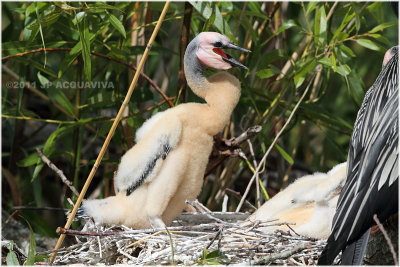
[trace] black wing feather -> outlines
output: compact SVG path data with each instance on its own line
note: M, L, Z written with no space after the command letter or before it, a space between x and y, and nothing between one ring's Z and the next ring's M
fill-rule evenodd
M362 237L365 232L374 224L372 215L377 214L378 218L383 220L398 210L398 92L398 53L396 48L394 55L384 67L373 85L367 92L357 117L350 143L348 161L347 179L339 198L332 226L332 231L327 244L319 259L318 264L332 264L339 252ZM392 166L387 165L392 162Z
M144 171L141 175L139 179L132 184L127 190L126 192L126 196L128 196L134 191L141 185L143 184L147 177L153 170L157 162L160 158L161 157L164 161L171 150L171 146L167 143L166 143L162 145L163 149L158 153L155 156L147 165Z

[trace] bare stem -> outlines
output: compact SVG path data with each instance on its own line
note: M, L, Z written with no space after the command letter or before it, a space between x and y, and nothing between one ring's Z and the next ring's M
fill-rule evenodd
M284 259L288 258L293 255L309 247L307 244L303 243L300 244L289 250L278 253L275 253L268 256L261 258L263 259L258 260L253 263L255 265L266 265L270 263L275 260L280 259Z
M47 164L61 179L63 183L67 185L70 190L77 196L79 196L79 194L78 192L73 185L71 181L68 180L61 170L54 165L42 152L39 148L36 148L36 150L43 162Z
M395 267L396 266L398 266L397 255L392 243L386 231L381 223L378 218L376 214L374 214L373 218L374 220L378 226L383 235L386 240L391 252L393 257Z

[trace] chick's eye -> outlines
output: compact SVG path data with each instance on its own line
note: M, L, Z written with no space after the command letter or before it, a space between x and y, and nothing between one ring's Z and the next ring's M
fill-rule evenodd
M219 41L218 41L214 43L214 46L218 48L222 47L222 43Z

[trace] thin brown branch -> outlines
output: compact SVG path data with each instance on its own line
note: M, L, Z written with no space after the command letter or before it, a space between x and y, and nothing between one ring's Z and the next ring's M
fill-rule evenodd
M88 236L102 236L102 237L106 236L129 235L145 233L154 233L162 231L165 231L165 228L143 229L138 230L122 231L118 231L96 232L89 232L69 229L62 227L57 227L56 233L60 235L63 234L67 235ZM217 228L220 224L216 223L211 224L193 225L194 226L189 225L169 227L168 228L169 231L191 231L198 230L213 229Z
M15 206L11 209L14 210L42 210L55 211L66 212L70 210L68 209L53 207L40 207L22 206Z
M10 187L11 191L12 198L13 202L13 205L21 205L22 203L22 199L19 187L15 176L7 169L2 166L2 173L6 179Z
M238 146L240 145L247 140L253 137L262 130L262 126L258 125L254 125L256 126L249 127L247 130L237 137L233 138L229 140L224 141L224 142L226 146Z
M3 57L2 56L2 60L10 59L16 57L21 57L29 54L42 52L53 51L70 51L73 49L71 48L66 48L60 47L62 48L42 48L29 51L20 53L14 55L10 55ZM142 72L140 72L140 75L149 82L152 87L164 98L168 104L172 107L174 106L173 104L164 93L152 79ZM91 54L95 56L101 57L118 63L126 66L131 69L136 71L137 69L136 67L131 64L128 63L123 61L103 54L92 51Z
M386 231L378 218L376 214L374 214L373 218L376 223L378 226L383 235L386 240L387 243L389 247L393 257L394 263L395 266L399 266L398 265L397 255L392 243Z
M36 150L43 162L47 164L61 179L63 183L67 185L70 190L77 196L79 196L79 194L78 192L73 185L71 181L68 180L61 170L56 167L42 152L39 148L36 148Z
M187 94L187 85L184 73L184 56L186 48L189 42L190 32L190 26L193 8L191 4L189 2L185 2L184 18L183 18L181 31L180 48L180 63L178 75L178 86L177 91L178 89L177 95L179 96L179 100L181 103L186 102Z
M239 145L249 139L253 137L262 130L261 126L256 125L248 128L247 130L237 137L233 138L229 140L224 139L219 135L214 136L214 142L213 151L210 157L209 161L204 177L208 176L211 172L215 170L223 161L230 157L238 156L240 151Z
M257 208L260 208L261 205L260 200L260 189L259 182L260 178L258 173L256 176L256 198ZM258 165L256 159L253 147L251 142L249 141L251 140L247 140L249 146L249 150L251 155L253 159L253 168L255 169L257 166Z
M235 191L229 188L225 188L225 191L230 193L236 198L239 200L243 197L241 195L240 192ZM249 206L251 208L255 210L258 209L247 200L245 200L245 204Z
M349 31L353 25L356 21L356 15L349 23L344 31L345 32ZM370 2L366 2L360 9L361 10L359 10L357 15L360 15L364 10L369 3Z

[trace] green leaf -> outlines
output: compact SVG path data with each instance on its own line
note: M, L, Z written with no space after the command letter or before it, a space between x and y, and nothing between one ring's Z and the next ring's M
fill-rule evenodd
M222 16L222 15L218 7L216 5L215 8L215 19L213 23L214 26L223 34L227 36L231 39L234 39L234 37L228 23L227 22Z
M314 59L316 58L312 58L309 60L302 66L297 70L295 75L294 77L295 87L297 88L301 86L305 79L308 74L312 72L315 67L317 63L318 62Z
M7 255L6 260L7 265L15 266L19 266L20 264L16 255L14 251L10 251Z
M39 11L38 6L36 1L35 4L35 9L39 25L39 29L42 42L43 48L46 49L45 42L43 34L43 32L41 20L39 13ZM44 56L44 66L48 65L47 64L47 55L45 51Z
M323 5L316 13L315 15L314 28L314 32L315 36L314 39L315 43L321 45L325 43L327 39L327 23L325 9Z
M101 9L113 10L117 10L121 12L123 12L124 11L117 7L116 6L110 5L104 2L97 2L93 4L90 4L88 5L90 9L99 9L104 12L105 11Z
M31 182L34 182L38 176L40 172L44 166L44 164L40 159L40 161L35 167L31 180Z
M297 25L294 20L289 20L280 26L276 32L268 38L267 39L267 40L263 42L262 46L268 43L271 39L275 37L284 31L293 27L297 26Z
M387 38L379 34L373 33L375 34L369 34L368 36L377 40L387 45L390 45L391 43Z
M256 13L262 13L261 10L261 6L259 2L255 1L249 1L248 4L248 8L252 11Z
M273 70L269 68L268 69L264 69L256 72L256 75L261 78L263 79L272 77L273 76L279 73L279 72L277 73Z
M290 19L291 20L286 21L285 23L281 25L275 33L274 35L280 34L282 32L297 25L295 21Z
M281 59L285 57L284 50L278 49L277 50L273 50L269 52L266 53L264 58L263 59L261 65L260 63L260 68L265 68L271 64L272 63L279 59Z
M290 164L294 164L294 161L290 155L282 148L277 144L274 145L274 146L285 160Z
M331 60L328 58L324 57L324 58L318 60L318 62L328 67L333 67Z
M361 106L365 94L364 90L364 86L362 80L353 70L347 78L347 85L348 91L354 102L357 106Z
M336 41L337 41L339 35L343 35L343 33L342 33L344 28L351 20L355 15L355 12L352 12L351 8L349 8L349 9L342 21L341 24L336 30L332 38L331 39L330 43L332 44Z
M189 1L189 2L195 9L195 10L199 12L203 18L208 19L210 18L212 14L212 10L210 5L208 2L198 1Z
M51 83L50 82L47 78L42 75L41 76L40 70L37 74L38 79L41 84L42 88L43 87L49 86L47 85Z
M36 206L40 207L43 206L43 197L42 184L40 180L41 179L34 179L31 184L32 184L32 187L35 201L36 205Z
M202 252L202 256L201 256L199 264L202 265L218 265L225 264L229 263L229 260L226 255L219 250L218 249L211 252L208 252L206 248L204 248Z
M351 5L355 13L355 23L357 32L358 32L361 26L361 21L359 9L358 5L355 3L351 3Z
M356 57L356 56L352 50L348 47L344 45L340 45L339 48L341 50L346 54L351 57Z
M28 222L29 221L26 221L30 230L30 240L29 244L27 261L23 264L26 265L30 265L28 266L34 265L35 262L36 246L35 238L34 233L32 228Z
M118 30L118 32L120 32L122 36L126 39L126 34L125 29L120 20L112 14L109 14L109 20L111 24L112 24L114 28Z
M55 13L51 13L40 19L40 23L36 22L29 25L27 28L28 29L33 31L38 29L41 27L49 26L56 22L59 18L62 13L61 12L57 12Z
M339 65L336 69L337 73L338 73L343 76L346 76L350 74L351 70L349 66L345 64L341 65Z
M386 28L394 26L398 24L398 21L392 21L394 22L389 22L383 23L375 27L368 32L370 33L374 33L378 31L380 31Z
M22 167L26 167L31 166L35 164L36 164L41 161L37 153L36 152L31 154L22 160L21 160L17 162L17 166Z
M306 11L307 14L311 13L317 6L320 3L317 1L310 1L307 6Z
M72 127L65 126L59 128L53 132L51 134L47 140L46 141L43 149L43 153L48 157L50 156L50 150L54 149L54 146L57 139L58 139L68 132L71 128Z
M62 107L71 115L75 114L74 113L74 108L67 96L66 96L62 90L62 88L57 88L53 86L44 86L45 89L49 97L50 98L57 103ZM55 81L57 85L58 85L57 81Z
M22 99L25 86L19 86L18 89L17 107L17 111L20 112L22 103ZM24 76L22 75L21 75L18 82L20 85L23 84L25 84L25 80L26 81Z
M58 78L61 78L64 73L67 69L76 59L79 55L82 49L82 43L80 42L78 42L67 55L64 59L60 67L60 69L58 73Z
M41 64L31 59L30 59L14 58L14 60L30 66L35 68L43 73L45 73L50 76L56 78L57 76L57 75L51 68L47 67L43 67L43 64Z
M356 42L360 45L369 49L377 51L383 51L384 49L382 47L370 40L369 39L361 38L362 39L357 39Z
M86 13L82 11L80 12L78 12L73 20L72 20L74 24L80 24L84 18Z
M263 184L263 180L262 182L261 178L259 178L259 184L261 191L261 195L262 193L263 197L266 201L270 199L269 195L266 189Z
M83 23L79 26L80 40L82 49L82 56L84 63L84 72L86 77L90 82L91 80L91 65L90 44L90 38L87 20L85 15L83 19Z

